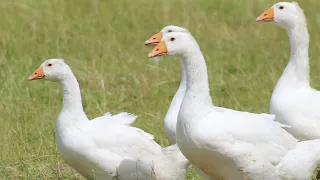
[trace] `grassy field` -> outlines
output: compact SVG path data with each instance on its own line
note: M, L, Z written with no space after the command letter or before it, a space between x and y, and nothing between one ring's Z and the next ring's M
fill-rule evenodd
M55 121L61 109L61 88L55 83L42 81L28 82L27 78L45 59L57 57L65 58L73 70L80 83L85 111L90 118L99 116L108 111L115 113L125 111L139 115L134 125L155 135L157 142L164 146L168 145L163 128L163 119L172 98L178 86L180 78L179 61L168 57L162 58L158 66L146 58L151 48L144 46L144 41L168 24L183 26L189 29L198 41L206 58L209 74L211 92L214 104L234 109L255 112L269 112L269 102L272 91L289 58L289 44L285 31L271 24L256 23L255 18L277 1L251 0L242 1L228 0L163 0L159 1L141 0L1 0L0 5L0 69L0 96L0 179L82 179L79 175L68 167L59 155L54 139ZM304 0L299 3L304 8L308 21L309 31L311 35L310 53L312 86L320 89L320 64L318 58L320 43L320 15L318 11L320 4L317 0ZM188 174L187 179L201 179L192 168Z

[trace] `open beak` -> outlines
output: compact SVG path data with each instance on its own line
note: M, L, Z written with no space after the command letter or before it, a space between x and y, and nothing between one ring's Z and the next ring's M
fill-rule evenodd
M159 56L167 55L167 49L166 45L164 41L162 41L152 50L153 51L149 53L148 57L151 58L158 56Z
M45 77L43 69L44 68L40 66L40 67L33 72L29 77L28 80L30 80L43 79Z
M154 35L145 42L145 45L157 45L161 40L163 35L162 32L160 32Z
M256 20L256 22L269 22L274 21L274 10L275 9L271 8L269 9L260 15Z

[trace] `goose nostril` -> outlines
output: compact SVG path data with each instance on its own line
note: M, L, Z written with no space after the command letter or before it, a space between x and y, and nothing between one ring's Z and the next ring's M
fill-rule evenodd
M159 51L159 49L156 49L156 51Z
M267 16L267 14L264 14L264 16Z
M154 37L153 39L155 40L157 38Z
M34 74L37 75L37 73Z

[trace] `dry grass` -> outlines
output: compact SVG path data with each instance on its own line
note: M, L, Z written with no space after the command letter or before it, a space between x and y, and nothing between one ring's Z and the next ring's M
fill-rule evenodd
M84 107L89 117L99 116L108 111L114 113L125 111L140 115L135 125L155 135L157 142L164 146L169 145L163 130L163 120L167 109L179 83L179 62L171 58L161 58L160 64L156 66L147 59L147 54L151 49L143 45L144 41L165 26L170 24L184 26L190 30L198 41L207 60L212 97L216 105L253 112L268 112L271 93L287 62L289 53L288 39L285 32L271 24L255 24L255 18L277 1L249 0L244 1L216 0L209 1L177 0L148 1L144 0L41 0L1 0L0 5L0 38L0 79L0 126L0 179L80 179L79 175L64 164L56 148L54 136L55 121L61 108L61 96L60 87L54 83L41 81L27 82L27 76L47 58L60 57L65 58L73 70L81 86ZM307 15L311 37L310 49L312 85L319 88L320 79L317 73L320 69L318 58L320 21L318 10L320 6L317 0L305 0L300 2ZM189 170L188 179L200 179L194 170Z

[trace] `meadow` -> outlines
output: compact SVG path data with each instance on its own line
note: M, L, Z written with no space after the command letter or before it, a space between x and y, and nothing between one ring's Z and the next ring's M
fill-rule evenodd
M215 105L234 109L259 113L269 112L269 102L274 87L289 59L289 44L286 32L271 23L256 23L255 18L278 1L272 0L247 0L243 1L229 0L163 0L159 1L147 0L1 0L0 5L0 126L0 179L82 179L80 175L67 166L60 156L55 143L55 121L61 109L62 97L60 86L56 83L44 81L27 81L28 76L46 59L59 57L64 58L71 67L80 84L84 108L89 118L100 116L106 112L116 113L124 111L139 115L134 125L154 135L157 142L163 146L169 145L163 129L163 120L172 98L179 85L180 77L179 60L169 57L161 57L158 65L146 57L153 48L144 46L144 41L167 25L185 26L194 35L202 49L207 63L212 98ZM320 63L318 57L320 45L320 15L318 11L320 4L317 0L300 0L300 4L306 13L310 36L310 62L312 87L320 88ZM191 167L187 177L188 180L196 180L201 179Z

